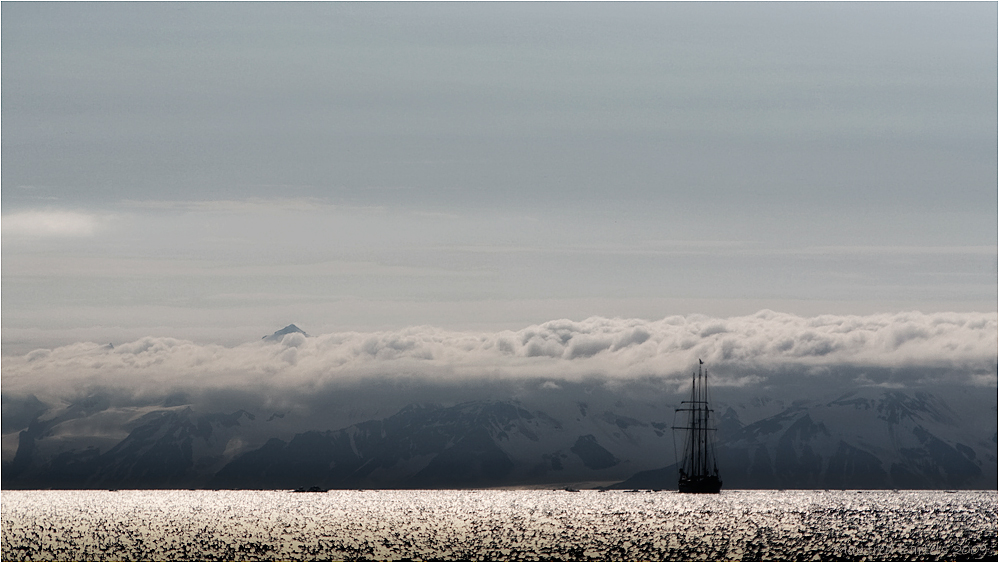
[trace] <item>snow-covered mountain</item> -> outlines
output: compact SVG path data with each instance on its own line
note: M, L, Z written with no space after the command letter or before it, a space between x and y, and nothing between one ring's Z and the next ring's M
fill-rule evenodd
M155 487L288 488L305 486L378 488L532 486L582 483L644 488L675 488L673 412L679 397L671 404L625 392L614 393L564 385L545 395L467 401L449 405L412 404L383 417L367 417L359 410L354 423L322 429L315 415L242 409L224 413L198 411L179 394L142 406L117 406L101 393L69 405L45 405L32 397L3 397L4 482L4 488L136 488ZM721 392L714 404L717 426L717 454L725 488L996 488L996 398L969 388L941 392L898 390L867 386L818 400ZM349 420L348 413L333 413L331 420Z
M283 328L276 331L270 335L262 337L262 340L270 342L281 342L285 335L292 334L301 334L306 337L310 336L306 332L294 324L290 324Z
M743 425L736 408L723 407L720 417L716 450L725 485L729 488L831 488L869 489L888 488L925 489L942 488L991 489L996 487L997 473L995 408L969 408L957 413L940 397L930 393L868 388L847 393L828 401L797 401L777 414ZM642 472L617 485L622 488L655 488L671 486L676 477L675 464L664 468ZM972 404L971 397L964 397L966 406Z

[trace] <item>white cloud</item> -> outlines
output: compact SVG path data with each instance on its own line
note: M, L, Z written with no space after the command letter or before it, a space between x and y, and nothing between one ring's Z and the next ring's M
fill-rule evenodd
M72 211L22 211L3 215L1 222L3 236L40 237L86 237L93 236L102 226L106 220L91 214Z
M211 213L273 213L277 211L304 212L334 210L338 208L318 198L307 197L299 198L270 198L250 197L245 199L229 200L126 200L118 204L126 208Z
M754 315L722 319L696 315L658 320L590 318L582 321L556 320L514 331L462 332L423 326L394 331L332 333L309 338L294 333L275 343L257 341L233 347L208 345L166 337L148 337L109 348L93 343L80 343L3 359L3 379L5 392L60 393L100 385L142 394L180 388L188 390L227 389L274 394L297 393L396 379L458 386L482 381L539 379L558 386L559 382L642 380L653 376L681 386L700 357L714 370L717 386L751 386L792 371L802 378L832 377L837 371L894 373L894 383L917 384L931 371L958 384L996 386L997 315L993 313L898 314L802 317L765 310Z

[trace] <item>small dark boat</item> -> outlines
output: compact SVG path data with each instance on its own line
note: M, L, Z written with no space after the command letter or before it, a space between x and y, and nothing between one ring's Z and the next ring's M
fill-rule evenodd
M308 488L301 487L294 489L293 492L298 493L324 493L328 492L328 489L316 486L312 486Z
M716 462L712 433L715 429L710 426L710 416L713 411L708 407L707 370L703 369L703 361L699 360L698 372L692 375L692 388L690 401L682 401L682 408L676 409L676 413L687 412L686 426L674 426L673 429L686 431L682 462L679 467L678 492L683 493L703 493L716 494L720 492L722 484Z

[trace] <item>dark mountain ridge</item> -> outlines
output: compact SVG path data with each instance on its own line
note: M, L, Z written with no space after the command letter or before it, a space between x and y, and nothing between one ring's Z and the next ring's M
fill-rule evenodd
M95 394L63 407L48 407L36 398L4 398L4 441L17 447L3 462L3 488L234 488L285 489L314 486L326 488L444 488L538 486L572 484L671 489L677 485L670 426L673 406L644 402L610 394L586 399L567 387L561 401L548 399L531 405L513 400L477 400L450 405L412 404L384 418L370 418L333 430L310 428L315 419L282 413L199 412L175 392L155 406L121 408L105 395ZM926 392L864 388L824 400L781 400L763 396L716 402L717 456L725 488L902 488L991 489L996 483L996 439L994 406L981 397L977 407L954 410L939 396ZM980 424L991 416L992 426Z
M281 341L285 335L299 333L306 337L310 336L306 332L298 327L294 324L290 324L283 328L276 331L270 335L262 337L262 340L267 341Z

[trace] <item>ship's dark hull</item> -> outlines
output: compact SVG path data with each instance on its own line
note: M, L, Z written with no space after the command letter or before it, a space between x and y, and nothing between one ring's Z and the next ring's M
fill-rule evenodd
M716 476L704 476L702 477L681 477L678 484L678 492L683 493L717 494L721 491L722 481Z

